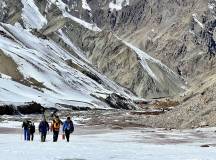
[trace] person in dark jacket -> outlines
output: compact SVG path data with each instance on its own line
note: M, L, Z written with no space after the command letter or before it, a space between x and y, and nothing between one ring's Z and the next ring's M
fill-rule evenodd
M49 130L49 125L45 118L42 118L44 119L40 122L39 127L39 131L41 135L41 142L45 142L46 141L46 137L47 133Z
M67 142L69 142L70 136L70 135L74 130L74 126L72 121L70 117L67 117L67 120L64 122L63 127L63 133L65 134Z
M26 141L30 141L30 131L29 130L31 121L28 120L24 120L23 125L22 123L22 127L24 130L24 140Z
M30 126L30 138L32 142L34 138L35 129L35 127L34 123L31 123Z
M58 118L60 117L56 115L51 125L51 131L53 131L53 142L57 142L60 129L60 126L64 123Z

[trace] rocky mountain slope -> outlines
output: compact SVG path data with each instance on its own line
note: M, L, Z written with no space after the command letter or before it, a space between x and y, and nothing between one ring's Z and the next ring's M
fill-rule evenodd
M182 78L158 60L150 56L143 51L137 48L116 33L107 28L110 24L98 17L96 12L105 11L111 14L113 12L130 6L129 1L80 1L72 0L66 1L62 0L2 0L0 3L0 54L1 58L0 63L1 80L0 87L1 100L3 104L18 104L33 101L40 103L48 107L63 106L61 105L95 108L107 108L116 106L118 100L124 108L136 108L132 101L138 98L157 98L177 95L183 92L186 87Z
M134 116L141 125L154 127L177 128L199 127L205 125L214 125L215 101L215 71L216 67L215 60L216 49L215 38L215 32L216 0L210 0L103 0L1 0L0 5L0 82L0 100L2 104L22 105L26 102L36 101L46 107L60 108L64 107L81 108L112 108L137 109L141 107L145 109L162 109L162 115L139 116ZM150 100L151 104L144 106ZM155 101L151 99L160 99Z

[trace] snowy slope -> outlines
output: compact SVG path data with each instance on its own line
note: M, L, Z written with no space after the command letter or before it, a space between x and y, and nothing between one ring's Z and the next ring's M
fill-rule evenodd
M22 85L10 79L1 78L1 93L0 100L3 101L19 102L34 101L44 104L46 106L52 106L56 103L80 106L87 106L93 108L107 108L108 106L104 103L90 96L93 93L103 93L107 94L117 90L120 93L125 94L123 89L86 65L84 62L76 58L51 40L46 40L38 38L23 28L17 27L7 24L1 24L0 31L5 33L8 37L0 36L0 48L5 54L13 59L18 66L18 70L24 77L26 79L32 78L43 84L44 87L36 89ZM104 84L100 84L85 75L79 71L67 65L66 60L72 60L76 64L88 69L93 73L98 75L102 80ZM66 38L64 34L60 31L62 38L65 38L65 41L70 44L75 51L81 51L77 48ZM84 55L80 54L80 56L85 57Z
M24 22L25 27L30 29L33 28L40 29L45 25L47 24L47 20L46 19L40 12L34 1L35 0L21 0L24 7L23 6L22 13L22 18Z
M0 52L13 61L16 67L10 64L14 71L18 71L21 77L16 77L7 73L8 68L3 64L6 69L2 71L0 78L1 82L0 87L0 101L16 103L22 103L32 101L38 102L48 107L51 107L60 104L75 105L80 107L103 108L110 108L103 100L112 93L116 93L126 98L130 101L138 98L133 93L137 93L121 86L116 83L123 84L116 80L111 80L99 72L99 68L94 67L92 62L86 57L90 50L84 52L80 48L86 50L82 46L81 34L78 40L70 38L75 34L80 33L73 33L73 25L81 32L95 33L95 35L103 33L101 28L94 24L92 20L85 21L82 15L74 12L80 12L75 11L78 7L74 10L72 6L77 2L58 0L46 0L42 2L33 0L20 0L20 9L10 5L12 2L11 0L7 1L3 0L1 4L4 8L12 7L16 8L17 14L6 22L11 24L3 23L0 24ZM163 86L165 81L171 77L173 79L167 83L172 82L177 79L172 71L163 64L137 48L125 43L122 47L128 47L136 53L141 60L140 63L143 68L143 75L147 75L147 80L150 76L154 80L153 85L159 83ZM119 0L115 1L111 0L109 2L111 9L119 10L130 4L130 0ZM85 12L87 9L87 14L94 11L93 4L85 0L79 2L80 11ZM169 92L166 86L161 88ZM158 66L161 72L156 72ZM156 64L152 68L151 63ZM167 76L163 76L165 70ZM171 84L174 90L176 86ZM79 25L74 25L76 22ZM75 23L68 23L72 21ZM89 38L95 38L94 36ZM91 4L91 9L89 4ZM103 101L100 99L102 97Z

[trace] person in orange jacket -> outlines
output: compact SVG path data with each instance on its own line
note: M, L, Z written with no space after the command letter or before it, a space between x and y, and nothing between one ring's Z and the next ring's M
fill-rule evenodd
M54 118L52 123L51 126L51 130L53 133L53 142L57 142L60 129L61 125L63 124L61 120L60 121L59 116L55 116L55 118Z

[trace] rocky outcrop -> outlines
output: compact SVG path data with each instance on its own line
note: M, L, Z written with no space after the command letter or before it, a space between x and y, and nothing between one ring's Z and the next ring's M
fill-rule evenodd
M19 9L23 7L22 3L18 0L10 1L12 0L6 1L4 1L4 0L0 2L0 22L9 23L14 24L19 21L20 22L21 22L20 20L22 11ZM11 7L8 7L9 6Z
M16 105L4 105L0 106L0 115L9 115L24 114L40 114L44 112L45 108L41 106L41 105L34 102L30 103L29 103L22 105L14 106Z
M133 110L137 108L133 102L132 101L128 101L128 99L124 97L114 93L112 93L112 94L108 96L105 100L105 102L109 104L112 108L119 109Z

